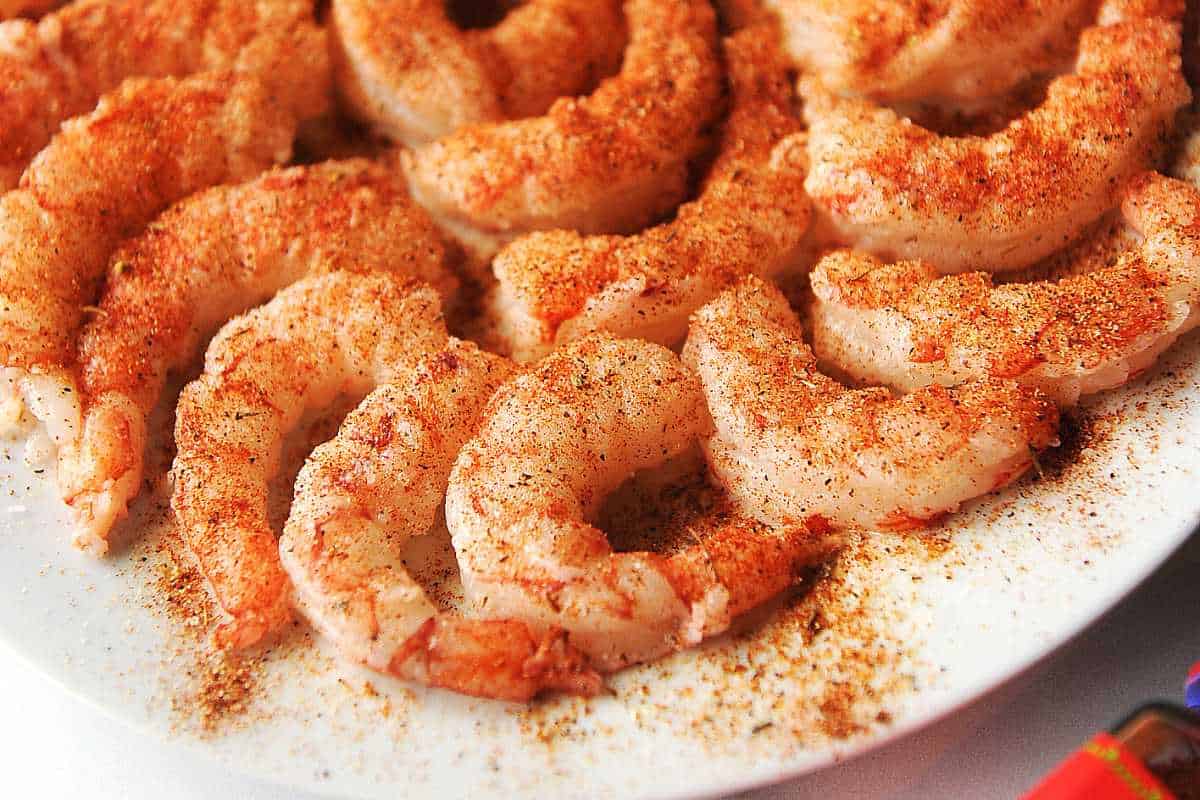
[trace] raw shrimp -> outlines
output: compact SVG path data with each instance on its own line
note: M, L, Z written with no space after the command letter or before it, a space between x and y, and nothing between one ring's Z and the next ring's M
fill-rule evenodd
M78 356L79 384L64 402L83 403L79 440L60 448L58 479L77 522L76 543L92 552L105 552L108 531L140 487L147 417L157 402L168 372L188 365L206 341L226 320L269 299L275 292L305 275L340 270L382 269L424 280L449 299L456 284L443 262L443 246L430 218L410 201L393 156L376 161L355 160L273 171L242 185L216 187L182 201L156 220L146 232L123 244L111 259L105 294L81 335Z
M276 100L295 105L298 116L315 116L328 102L330 85L324 36L312 22L312 3L301 0L245 2L241 0L79 0L35 23L21 19L0 23L0 143L0 190L12 188L31 159L49 142L65 119L92 111L101 97L131 77L179 77L211 69L236 68L268 77L280 64L294 81Z
M711 428L698 381L669 350L651 343L594 334L554 351L530 371L505 384L493 399L479 434L465 446L452 470L445 511L467 598L478 615L493 619L521 619L542 631L560 626L597 669L610 670L691 645L726 628L732 616L764 601L794 580L798 566L809 559L826 529L798 524L770 532L739 522L669 557L650 552L613 552L603 532L590 523L605 496L638 470L653 468L686 451Z
M489 301L490 313L515 359L528 360L542 356L554 346L600 330L675 346L685 337L688 315L744 274L775 275L793 264L808 226L811 207L803 188L806 158L803 137L789 137L800 129L787 72L773 41L773 28L746 29L726 42L726 51L731 75L732 109L719 138L718 155L698 199L681 207L673 221L629 237L583 235L564 230L526 235L503 250L492 264L498 283Z
M452 340L449 346L422 361L412 382L380 386L345 420L336 438L313 451L297 479L293 506L280 543L280 557L292 583L296 608L351 659L411 681L480 696L523 701L548 688L595 695L600 680L559 630L536 636L522 621L477 620L437 609L407 571L397 549L404 540L427 533L439 515L453 462L463 444L475 431L487 400L513 371L509 363L470 344Z
M495 26L481 30L462 30L447 16L445 0L335 0L331 6L338 89L354 113L390 138L410 146L428 143L468 124L542 115L559 96L576 96L619 67L626 38L619 0L531 0L511 11Z
M921 261L884 264L869 255L847 252L833 253L817 265L811 279L815 301L811 312L815 353L857 378L907 391L934 383L949 386L981 377L1011 378L1036 387L1063 405L1073 405L1079 397L1120 385L1149 366L1177 338L1200 323L1200 192L1190 185L1150 173L1135 182L1123 200L1123 220L1143 239L1109 266L1060 280L995 286L987 273L972 273L940 278L937 269Z
M840 94L860 94L884 103L934 99L961 104L1000 95L1040 69L1054 68L1063 60L1088 17L1094 14L1094 2L1087 0L843 0L764 0L764 4L778 15L789 52L805 72L816 75L831 90Z
M962 502L1005 485L1032 465L1036 451L1056 443L1057 407L1035 390L1012 381L981 380L952 389L929 387L895 400L886 389L850 390L817 370L814 356L803 340L799 323L780 291L756 278L748 278L696 313L684 351L684 360L700 374L717 432L704 443L711 467L745 511L768 523L786 523L818 516L832 524L896 530L917 527L958 507Z
M340 395L363 396L377 385L408 380L421 358L445 346L448 338L437 293L427 286L383 273L335 273L303 279L281 291L272 301L225 325L209 346L203 375L183 389L176 412L173 507L184 539L211 588L222 617L216 640L224 646L246 647L279 629L288 620L289 586L267 516L268 483L278 469L282 440L306 411L324 408Z
M545 116L501 123L470 125L407 154L406 167L414 197L447 224L510 237L534 230L565 228L587 233L626 233L642 228L679 203L687 189L689 161L702 147L705 128L720 110L721 74L712 7L704 0L627 0L624 7L631 37L620 74L606 80L587 98L558 100Z
M992 271L1015 269L1032 263L1069 243L1088 225L1117 203L1127 181L1148 167L1161 151L1176 111L1191 97L1181 72L1179 24L1160 18L1139 18L1088 28L1082 35L1074 74L1057 78L1050 85L1044 103L992 136L942 137L866 100L841 98L810 77L801 81L810 126L809 147L811 163L806 186L833 237L886 258L924 259L946 274L986 265Z
M135 233L173 202L209 185L246 178L289 157L297 120L286 97L288 81L318 80L303 61L287 59L273 72L271 85L243 73L222 70L185 78L133 79L105 98L91 115L69 121L23 176L21 188L0 196L0 404L6 424L23 417L25 410L46 426L50 448L78 437L78 401L70 396L74 380L70 373L78 331L98 289L108 258L120 239Z

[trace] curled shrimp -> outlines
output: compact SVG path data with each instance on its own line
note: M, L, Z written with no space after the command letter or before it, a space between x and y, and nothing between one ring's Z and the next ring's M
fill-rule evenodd
M1057 407L1035 390L1012 381L986 380L970 382L956 388L928 387L896 400L884 389L851 390L819 372L812 352L803 341L799 323L780 291L756 278L748 278L700 310L694 317L683 357L700 375L717 431L704 442L711 469L746 511L764 522L781 524L818 516L831 524L895 530L917 527L957 508L962 502L1005 485L1032 466L1035 452L1056 443Z
M935 4L911 0L764 0L764 4L778 16L789 53L806 72L817 75L828 88L841 94L860 94L885 103L932 99L961 103L997 96L1040 69L1056 66L1067 40L1077 35L1086 16L1094 12L1090 0L944 0Z
M381 272L363 274L336 272L301 280L284 289L267 304L227 323L209 345L203 375L183 389L176 412L173 506L183 538L209 584L222 617L216 640L224 646L248 647L279 629L289 617L289 585L281 564L276 538L267 519L268 482L277 470L283 438L307 411L326 407L341 394L362 396L379 384L406 380L422 357L443 347L448 340L438 296L434 289Z
M268 77L280 65L295 83L276 96L275 101L294 104L298 116L314 116L327 105L330 85L323 33L312 23L312 3L301 0L246 3L239 0L78 0L38 21L16 20L0 23L0 145L0 189L12 188L31 159L49 142L64 120L91 111L103 95L117 89L126 77L180 77L208 70L235 69Z
M523 701L548 688L595 695L600 680L558 630L535 636L523 622L508 620L477 620L437 609L407 571L396 549L404 540L427 533L439 515L452 465L463 443L474 433L486 401L513 370L508 361L455 340L448 347L422 360L410 383L379 386L346 418L336 438L317 448L309 457L296 482L295 497L280 543L280 557L294 588L294 602L298 610L336 643L343 654L372 668L411 681L484 697Z
M728 627L732 617L787 587L826 529L798 524L771 531L739 522L669 556L648 552L614 552L603 532L590 523L605 496L638 470L653 468L686 451L711 427L698 381L669 350L651 343L595 334L562 347L503 386L492 400L479 433L466 444L453 467L447 493L446 516L468 600L479 617L524 620L538 630L562 629L598 670L612 670L693 644Z
M0 401L6 422L31 416L45 425L47 439L37 449L50 450L77 439L79 417L70 374L78 332L96 296L108 259L120 239L140 230L170 204L200 189L225 181L245 179L290 156L297 118L286 101L287 91L240 72L216 71L185 78L134 79L104 98L92 114L69 121L26 171L20 188L0 196ZM300 60L281 63L271 81L312 80L305 62Z
M492 266L498 283L489 300L490 315L514 358L524 361L542 356L554 346L600 330L675 346L684 339L689 314L744 274L776 275L793 264L808 226L811 208L803 188L805 161L803 138L791 137L801 126L792 109L792 91L787 71L773 43L774 29L762 27L737 34L725 43L732 93L731 110L720 135L717 156L698 199L681 207L674 220L631 236L585 236L566 230L529 234L500 251Z
M360 159L272 171L244 184L215 187L188 198L158 217L145 232L122 244L110 260L106 287L97 309L81 334L76 361L79 380L63 402L76 397L79 438L59 449L58 479L64 497L75 513L77 545L98 554L105 551L109 531L140 487L148 415L157 402L168 372L188 365L209 337L227 320L267 300L280 289L306 275L341 270L383 269L427 282L449 299L456 283L444 265L442 244L430 218L410 200L392 156L374 162Z
M605 81L588 97L559 99L543 117L468 126L408 153L405 165L414 197L455 233L462 229L507 238L533 230L566 228L588 233L624 233L639 229L679 203L686 191L689 161L702 147L704 130L719 109L720 73L713 10L705 0L627 0L624 6L630 37L621 72Z
M1065 245L1116 203L1127 181L1150 166L1161 151L1176 111L1191 97L1181 71L1179 24L1159 17L1130 17L1086 29L1081 37L1074 73L1054 79L1042 104L991 136L942 137L866 100L840 97L811 77L802 80L811 164L806 186L833 237L886 258L924 259L945 273L960 272L984 264L992 271L1015 269L1033 263Z
M469 124L542 115L558 97L577 95L619 66L624 44L624 26L618 0L533 0L517 7L491 28L463 31L447 16L444 0L337 0L331 4L331 21L335 31L337 84L353 113L392 139L411 146L427 143Z
M1110 265L1059 280L996 286L985 272L942 277L932 265L914 261L885 264L866 254L839 251L819 262L811 277L814 299L811 315L815 353L858 379L907 391L934 383L948 386L983 377L1011 378L1036 387L1062 405L1073 405L1079 397L1118 386L1148 367L1177 338L1200 323L1200 192L1190 185L1152 173L1135 180L1122 201L1123 220L1141 239Z

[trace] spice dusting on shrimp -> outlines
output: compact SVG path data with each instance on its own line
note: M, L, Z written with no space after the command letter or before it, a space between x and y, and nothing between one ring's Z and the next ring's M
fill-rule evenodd
M297 479L294 503L280 543L280 556L293 584L296 607L349 658L404 679L474 695L524 701L541 691L555 689L595 695L600 680L558 629L536 635L521 621L472 619L437 609L408 573L397 550L405 539L425 534L439 515L453 462L464 442L474 433L487 400L514 369L503 359L457 341L421 362L411 382L381 386L347 417L336 438L314 451Z
M524 361L545 355L554 346L600 330L676 346L684 338L689 314L746 273L772 276L793 265L808 226L811 208L803 187L806 160L799 120L792 109L793 95L789 75L774 44L775 29L765 26L740 33L725 43L732 93L731 110L719 137L718 154L697 200L680 208L674 220L631 237L587 236L567 230L531 234L506 247L492 263L498 284L488 303L496 326L514 358Z
M896 400L886 389L850 390L818 371L813 353L803 341L799 322L778 290L756 278L747 278L695 314L683 357L700 375L717 431L704 442L711 468L747 512L768 523L789 523L817 516L833 524L897 530L918 527L956 509L965 501L1006 485L1032 465L1035 451L1054 445L1058 415L1055 405L1035 390L1012 381L981 380L949 390L932 386Z
M948 386L983 377L1012 378L1039 389L1063 405L1073 405L1081 396L1118 386L1145 369L1181 335L1200 324L1200 192L1188 184L1150 173L1135 181L1123 200L1123 219L1141 240L1110 265L1059 280L995 286L987 273L970 273L942 278L936 268L921 262L882 263L870 256L846 251L832 254L818 264L811 278L815 301L811 312L815 352L858 379L907 391L934 383Z
M288 620L288 580L281 565L277 542L267 518L267 484L278 468L282 440L306 411L325 408L340 395L363 396L378 385L407 380L422 357L446 345L447 337L439 298L434 289L381 272L361 274L338 272L302 280L281 291L271 302L227 324L209 346L203 375L183 390L176 413L173 505L182 535L211 588L224 619L216 634L219 644L235 647L250 646L277 630Z
M426 281L449 299L456 283L444 265L443 247L430 218L409 200L393 155L374 162L360 159L273 171L245 184L216 187L182 201L154 221L146 232L124 243L111 258L104 295L82 333L77 358L80 383L72 393L82 405L81 439L60 449L58 481L77 521L76 542L94 552L104 552L108 531L140 486L147 417L158 399L168 372L186 366L223 322L269 299L276 291L306 275L341 270L382 269Z

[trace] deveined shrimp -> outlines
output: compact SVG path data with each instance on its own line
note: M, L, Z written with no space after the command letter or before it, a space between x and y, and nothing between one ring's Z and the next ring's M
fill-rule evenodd
M800 325L780 291L756 278L748 278L700 310L694 317L683 357L699 373L717 432L704 443L711 468L746 512L768 523L788 523L817 516L833 524L897 530L918 526L955 509L964 501L1006 485L1031 466L1036 451L1054 444L1058 415L1054 404L1034 389L1011 381L987 380L970 382L956 388L928 387L896 400L886 389L850 390L818 371L813 353L803 341Z
M823 537L825 528L798 523L772 532L737 523L670 556L647 552L613 552L603 532L589 522L607 494L638 470L655 467L688 450L710 427L699 383L672 352L656 344L595 334L555 350L532 370L506 383L493 399L479 433L463 448L451 473L445 512L467 597L479 617L523 620L541 630L561 627L597 669L611 670L690 645L727 627L732 616L765 600L793 581L798 564L813 554L813 539Z
M323 33L312 23L312 3L299 0L245 2L241 0L78 0L34 23L22 19L0 23L0 143L0 189L13 188L26 165L47 144L65 119L92 111L101 96L116 89L127 77L180 77L207 70L234 68L270 77L270 71L282 64L294 83L276 97L276 102L295 104L298 116L313 116L327 105L330 85Z
M1042 104L991 136L943 137L865 99L839 97L811 76L801 82L808 122L810 165L806 186L832 237L883 257L927 260L946 274L984 266L996 272L1029 265L1072 241L1083 229L1116 204L1127 180L1149 167L1162 148L1176 111L1191 97L1181 71L1179 24L1159 17L1133 17L1089 28L1082 34L1074 74L1054 79Z
M11 421L23 407L46 426L51 444L75 441L78 434L78 404L69 394L73 381L69 372L82 319L94 299L108 259L120 239L138 231L172 203L200 189L226 181L244 179L288 158L298 118L287 101L289 81L317 80L303 60L285 59L265 83L256 77L229 71L202 73L188 78L132 79L104 98L92 115L71 120L26 171L20 188L0 196L0 397Z
M187 366L206 341L226 320L269 299L276 291L306 275L339 270L385 270L426 281L449 299L456 284L443 262L443 246L430 218L410 200L393 156L372 162L360 159L271 171L245 184L215 187L186 199L157 218L144 233L122 244L110 260L107 283L94 315L81 333L77 359L79 382L71 396L83 407L78 440L60 448L58 480L77 521L76 542L94 552L104 552L110 528L140 487L147 416L157 402L168 371Z
M544 117L470 126L407 153L406 170L414 197L448 225L508 237L535 230L566 228L586 233L625 233L640 229L679 203L686 190L689 162L702 146L705 128L718 112L721 77L713 10L705 0L626 0L625 11L630 37L621 72L605 81L587 98L561 98Z
M338 89L354 113L394 140L410 146L427 143L468 124L534 116L544 113L558 97L576 95L618 68L624 46L624 26L618 0L533 0L517 7L491 28L462 30L448 17L445 0L335 0L331 7Z
M1122 201L1123 218L1142 240L1108 266L1055 281L994 285L988 273L973 273L944 277L930 264L915 261L887 264L862 253L838 252L820 261L811 278L815 298L811 314L815 352L860 380L887 384L905 391L935 383L949 386L980 377L1012 378L1035 387L1067 406L1082 396L1120 385L1147 367L1182 334L1200 324L1200 191L1188 184L1149 173L1134 182Z
M336 437L311 453L297 480L293 505L280 542L280 557L293 585L295 606L317 629L331 638L345 656L403 679L485 697L525 701L542 690L559 689L593 695L599 688L599 678L557 630L535 635L522 621L480 620L437 609L404 566L398 550L404 540L427 533L441 511L450 472L461 446L474 432L486 402L513 370L511 364L468 343L456 342L422 361L411 381L378 387L345 419Z
M775 275L793 264L808 227L811 208L803 187L806 158L803 137L788 138L799 130L800 122L792 110L793 94L788 74L773 41L774 28L762 27L741 32L725 43L731 83L731 110L718 139L718 154L697 200L681 207L674 220L630 237L586 236L563 230L526 235L501 251L491 265L498 282L489 299L490 315L514 358L527 361L545 354L554 346L600 330L676 346L684 338L689 314L744 274Z
M326 407L341 394L362 396L380 384L406 380L422 357L445 346L447 338L439 297L432 288L382 272L364 273L337 272L301 280L283 290L267 304L226 324L208 347L204 373L182 391L176 414L173 506L183 538L212 589L222 620L216 639L225 646L250 646L279 628L288 619L288 579L281 566L277 542L267 518L268 482L277 470L283 438L305 411Z

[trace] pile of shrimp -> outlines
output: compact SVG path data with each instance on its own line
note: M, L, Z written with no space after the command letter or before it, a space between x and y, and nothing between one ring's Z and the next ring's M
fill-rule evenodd
M852 535L904 536L1020 479L1057 440L1061 409L1134 380L1200 321L1200 138L1182 60L1183 0L526 0L464 6L437 0L71 0L0 1L0 427L57 483L81 551L100 558L135 533L123 520L148 485L149 417L161 403L173 409L173 460L167 480L179 535L215 602L214 648L264 648L307 623L349 660L412 684L524 703L545 692L599 694L605 674L697 645L797 583ZM725 501L722 517L668 545L620 550L601 527L610 493L689 463ZM268 502L293 430L351 404L335 436L313 448L296 478L286 522L274 526ZM460 570L462 603L440 602L409 568L404 543L445 527Z

